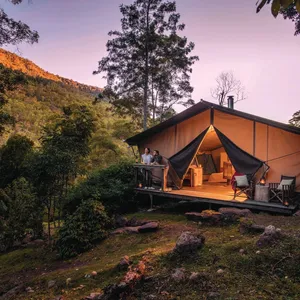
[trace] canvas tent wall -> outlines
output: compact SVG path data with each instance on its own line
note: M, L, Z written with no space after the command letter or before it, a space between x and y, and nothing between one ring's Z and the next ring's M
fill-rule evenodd
M180 151L207 128L212 125L234 144L241 149L252 156L267 163L270 167L267 177L267 182L278 182L281 175L296 176L296 181L297 189L300 193L300 129L292 126L265 119L235 110L222 107L218 105L204 101L202 101L172 118L127 140L129 145L137 145L142 153L144 147L148 147L160 150L161 154L167 158L171 157Z

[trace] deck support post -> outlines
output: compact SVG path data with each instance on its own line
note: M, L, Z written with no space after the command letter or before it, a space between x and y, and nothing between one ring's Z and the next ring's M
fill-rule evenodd
M150 202L150 208L152 211L153 207L153 194L149 194Z

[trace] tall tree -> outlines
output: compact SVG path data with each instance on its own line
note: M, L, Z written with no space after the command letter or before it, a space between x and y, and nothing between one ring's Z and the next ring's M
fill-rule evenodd
M293 21L295 24L295 35L299 35L300 33L300 0L258 0L257 3L257 13L267 4L271 4L271 12L275 18L279 15L277 14L282 14L285 19L289 19Z
M32 44L38 42L39 36L36 31L31 30L29 26L20 21L16 21L8 16L4 11L4 10L0 8L0 46L9 45L7 44L15 45L24 42L30 43ZM24 0L11 0L8 1L15 5L20 4Z
M190 97L193 90L189 82L192 66L199 57L190 55L194 48L194 43L188 42L186 37L179 37L178 32L184 30L185 25L179 23L181 15L176 12L176 5L174 1L158 0L136 0L132 5L121 5L120 10L123 16L121 20L121 31L110 31L109 36L113 38L107 42L107 49L108 55L99 61L98 70L93 74L106 73L107 85L102 97L108 97L119 112L130 114L137 118L142 114L143 128L146 129L149 115L155 120L160 107L160 115L169 110L176 103L188 105L193 104L193 100L183 100Z
M216 79L216 87L211 90L211 93L212 97L218 101L219 105L224 106L227 102L227 96L231 95L235 96L235 102L241 101L246 99L245 93L245 89L240 80L236 79L232 71L228 72L222 72Z
M51 213L53 213L57 210L60 222L60 215L63 203L67 193L69 185L76 177L80 171L80 161L89 154L89 141L94 128L94 122L93 117L89 110L84 106L77 107L65 107L63 110L63 115L56 120L44 128L44 134L42 137L42 150L33 158L32 165L32 180L36 188L39 199L47 207L48 230L49 240L50 242L50 222L52 217Z

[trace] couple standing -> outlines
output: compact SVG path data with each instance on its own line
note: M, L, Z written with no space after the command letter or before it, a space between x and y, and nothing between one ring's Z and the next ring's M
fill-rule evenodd
M142 163L147 164L162 164L162 156L160 155L158 150L154 150L152 156L151 153L150 148L146 147L148 148L145 148L145 152L142 156Z

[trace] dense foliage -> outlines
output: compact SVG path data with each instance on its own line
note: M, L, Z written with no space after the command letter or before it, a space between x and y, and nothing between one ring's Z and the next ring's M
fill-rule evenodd
M136 0L133 4L119 6L122 15L121 24L121 31L110 31L109 36L113 38L107 42L107 49L108 55L100 60L98 69L95 73L106 73L107 86L101 98L109 98L118 112L134 115L136 121L142 121L145 130L150 115L154 123L157 118L162 122L171 111L174 104L181 104L186 106L193 105L194 101L190 99L193 89L190 84L190 74L192 70L192 65L198 60L198 56L189 56L194 49L194 43L188 41L186 37L181 37L178 33L184 30L185 25L180 23L180 15L176 10L176 1L154 0Z
M90 199L100 200L106 208L109 213L119 213L131 211L136 208L137 204L134 194L134 174L132 164L130 161L125 161L111 166L106 169L98 171L89 176L86 181L79 184L70 194L68 203L66 206L66 211L70 213L74 212L79 205Z
M31 231L33 238L42 235L43 228L42 227L42 208L36 196L30 183L23 178L19 178L11 183L8 187L3 190L0 190L0 239L0 251L4 251L13 246L17 242L21 242L25 235L26 230Z
M6 144L0 149L0 188L3 188L19 177L25 177L29 175L27 171L28 169L28 161L33 153L33 142L24 136L16 135L12 135L8 140Z
M73 214L67 217L63 226L60 230L58 239L56 245L61 258L69 258L77 255L92 248L95 244L103 239L107 236L107 230L112 222L106 213L103 205L97 201L87 200L81 204Z
M53 122L62 116L64 107L69 106L86 106L94 118L95 130L90 140L90 152L83 166L86 171L90 171L94 169L104 168L117 161L132 155L123 140L134 134L138 129L129 118L116 116L109 111L109 104L104 102L96 105L92 104L94 97L92 94L62 83L41 78L34 78L29 76L25 76L26 85L18 85L17 89L10 91L6 91L5 99L8 101L3 108L3 113L14 118L15 122L13 127L5 127L6 130L0 140L0 144L4 144L11 134L19 134L24 135L34 142L35 146L41 146L41 142L40 138L43 133L43 129L52 119ZM9 70L0 65L0 69L7 70L12 78L19 76L20 72ZM0 77L0 87L2 82L5 77Z
M290 124L295 126L300 127L300 109L299 111L295 112L292 117L289 121Z

